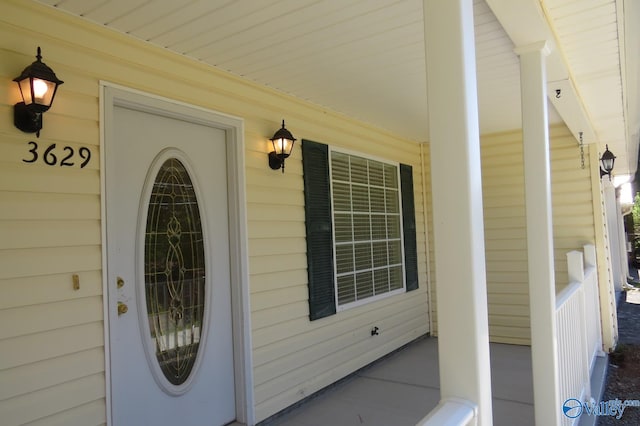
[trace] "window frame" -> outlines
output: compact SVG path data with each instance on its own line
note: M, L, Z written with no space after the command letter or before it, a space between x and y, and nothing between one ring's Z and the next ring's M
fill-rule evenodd
M333 277L334 299L336 312L341 312L401 294L407 293L405 246L405 241L401 171L401 163L396 161L391 160L353 150L328 145L329 185L330 190L329 193L331 208L332 240L333 270ZM395 189L398 195L398 212L400 252L400 259L402 287L343 304L339 304L338 289L338 282L337 245L335 216L336 212L334 198L333 157L334 152L363 159L377 162L395 167L396 175L396 185ZM373 272L376 268L373 266L367 269ZM377 240L389 242L393 240L387 238L384 240ZM357 270L354 264L353 274L355 275ZM369 213L371 213L371 203L369 200ZM349 184L353 186L353 182L350 177ZM352 193L349 200L353 200ZM352 235L354 227L352 221ZM355 238L351 242L355 245ZM388 270L390 265L385 265ZM374 242L371 238L368 242ZM372 186L368 183L367 188Z

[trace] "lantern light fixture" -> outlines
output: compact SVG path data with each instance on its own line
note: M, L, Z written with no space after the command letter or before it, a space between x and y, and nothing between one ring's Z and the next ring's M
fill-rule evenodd
M616 156L608 149L608 145L606 145L606 148L602 155L600 159L600 177L607 175L609 176L609 180L611 180L611 174L614 167Z
M284 173L285 159L289 157L292 151L293 145L296 140L293 136L290 131L285 128L285 123L283 119L282 126L270 139L273 150L268 154L269 162L269 166L274 170L282 169L282 173Z
M18 85L22 99L22 101L14 105L14 125L19 129L27 133L36 133L37 138L42 127L42 114L50 108L53 102L58 86L64 83L62 80L58 79L53 70L41 61L41 48L38 46L37 51L36 60L22 71L21 75L13 79Z

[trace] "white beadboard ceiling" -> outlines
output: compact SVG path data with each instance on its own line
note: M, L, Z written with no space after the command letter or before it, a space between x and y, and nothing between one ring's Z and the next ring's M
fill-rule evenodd
M428 129L422 0L36 0L67 12L295 96L418 141L428 141ZM636 169L640 128L638 60L640 9L638 0L474 0L479 111L481 133L488 133L521 128L519 62L513 50L516 45L548 38L553 52L548 65L549 90L563 87L562 102L553 98L549 108L551 122L565 121L576 136L583 131L586 143L597 143L602 151L606 143L617 156L616 174L633 173Z

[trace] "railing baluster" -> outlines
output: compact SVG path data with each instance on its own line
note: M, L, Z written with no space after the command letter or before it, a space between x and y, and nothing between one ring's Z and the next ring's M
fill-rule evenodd
M558 363L560 370L559 396L564 400L574 398L584 401L590 398L590 377L592 364L601 344L599 309L599 301L597 297L598 286L595 262L595 248L591 245L586 245L584 249L584 259L582 252L574 251L567 253L568 270L570 281L569 285L558 294L556 300L556 316L558 331ZM576 423L563 415L562 424L571 425Z

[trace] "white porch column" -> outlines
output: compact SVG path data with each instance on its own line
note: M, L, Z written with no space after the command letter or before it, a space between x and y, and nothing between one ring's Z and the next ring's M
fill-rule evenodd
M622 253L620 253L621 243L620 244L619 223L620 211L617 200L616 193L616 189L612 182L608 176L602 176L602 182L607 220L607 224L609 232L611 264L614 288L617 295L622 289L622 284L626 279L626 275L622 275L621 262Z
M622 208L620 186L616 190L616 213L618 228L618 232L621 274L622 275L623 283L625 283L628 276L630 276L628 255L627 250L627 238L625 230L623 211Z
M614 349L618 338L616 301L611 264L612 260L609 248L610 244L607 214L605 203L604 191L601 187L599 157L598 149L589 149L589 162L591 170L591 181L595 226L595 235L597 258L602 333L603 349L606 353Z
M560 425L561 407L564 401L559 401L555 296L555 279L553 241L549 143L546 86L545 58L549 52L546 42L542 42L516 49L516 53L520 55L525 188L530 306L530 313L535 417L536 425Z
M461 398L476 404L478 408L478 425L492 425L492 411L483 217L479 132L472 0L424 0L431 161L438 323L439 367L442 400Z

